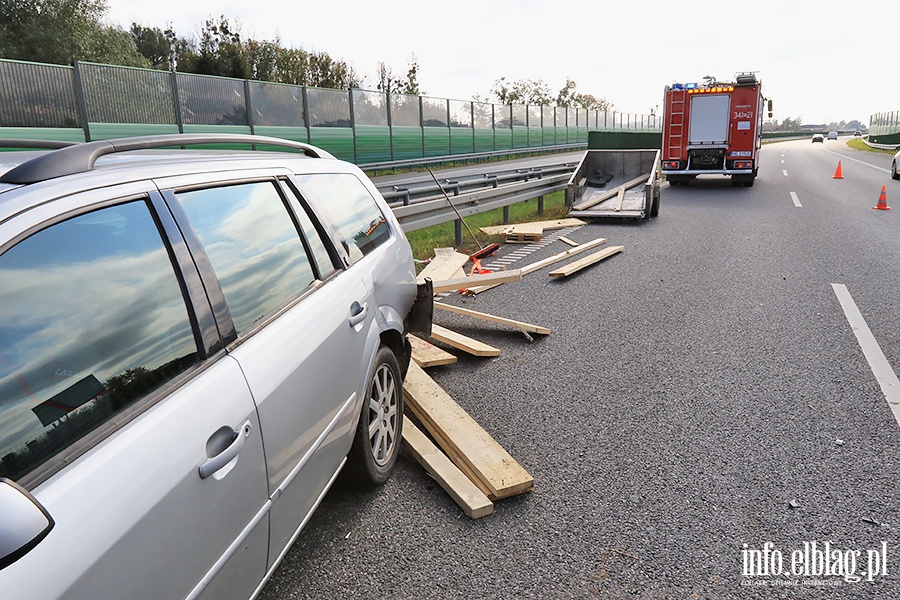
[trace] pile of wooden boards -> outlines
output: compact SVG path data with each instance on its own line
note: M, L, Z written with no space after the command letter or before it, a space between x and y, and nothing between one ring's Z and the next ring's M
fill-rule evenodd
M403 439L410 453L470 517L477 518L493 513L493 501L530 491L533 487L533 477L439 386L423 369L455 363L458 357L426 340L411 335L412 359L403 387L407 409L414 419L404 416ZM431 277L435 294L455 291L474 294L503 283L522 279L524 275L596 248L607 241L603 237L584 244L577 244L565 238L559 239L573 247L520 269L466 276L464 268L471 258L450 248L436 249L434 258L418 276L420 280ZM549 328L435 301L435 314L444 311L465 316L518 331L531 341L534 335L550 335ZM434 323L432 329L431 340L480 357L500 356L500 349ZM564 277L623 250L623 246L612 246L592 253L550 272L550 277ZM545 222L552 227L560 222ZM416 423L421 424L425 431L420 430Z

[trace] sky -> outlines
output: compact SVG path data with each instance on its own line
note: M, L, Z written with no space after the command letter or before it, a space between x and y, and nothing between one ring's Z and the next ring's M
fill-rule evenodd
M700 81L708 75L730 82L738 72L754 71L763 84L763 94L773 101L773 119L801 119L806 125L856 120L868 124L871 114L900 110L900 78L897 74L896 27L892 24L881 29L879 19L892 20L896 15L896 0L860 0L842 5L803 0L732 2L700 0L684 3L647 0L640 2L552 2L548 0L454 0L437 4L419 0L314 2L207 0L157 0L139 3L132 0L108 0L107 22L128 29L133 21L148 27L172 27L178 36L198 38L205 20L224 16L239 27L244 39L278 41L285 47L321 52L351 65L369 89L375 89L378 63L385 63L395 76L403 77L412 61L418 65L420 93L427 96L463 100L497 101L490 93L497 79L543 81L554 94L570 79L576 83L576 92L608 100L617 112L647 114L660 105L666 84Z

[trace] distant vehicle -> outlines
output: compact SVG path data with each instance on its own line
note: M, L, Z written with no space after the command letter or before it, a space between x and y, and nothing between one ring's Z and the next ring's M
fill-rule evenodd
M898 172L898 163L900 163L900 148L897 152L893 157L891 168L891 175L892 179L896 180L900 180L900 172Z
M827 136L828 141L829 140L837 140L838 138L838 133L835 131L830 131Z
M856 130L853 135L855 136L853 137L862 137L862 133L860 130Z
M823 134L818 133L813 135L812 140L813 143L820 142L824 143L824 138Z

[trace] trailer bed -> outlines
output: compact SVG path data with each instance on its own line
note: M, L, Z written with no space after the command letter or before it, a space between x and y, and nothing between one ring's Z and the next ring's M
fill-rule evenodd
M658 212L659 193L658 175L659 163L659 150L587 150L567 185L566 199L570 217L581 218L611 217L616 218L649 218Z

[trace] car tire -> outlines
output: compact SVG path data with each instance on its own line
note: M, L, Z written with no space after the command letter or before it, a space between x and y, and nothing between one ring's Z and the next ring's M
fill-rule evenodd
M376 355L372 371L368 378L366 392L348 462L348 468L356 482L365 485L380 485L388 480L394 468L401 449L402 427L404 407L401 372L397 358L389 348L382 346Z
M891 175L892 179L896 180L900 180L900 172L898 172L897 164L896 162L892 162L891 171Z

